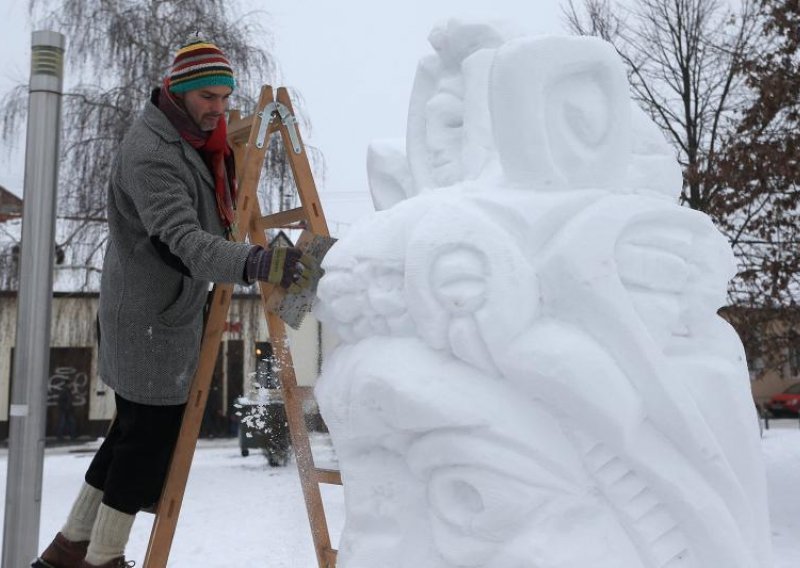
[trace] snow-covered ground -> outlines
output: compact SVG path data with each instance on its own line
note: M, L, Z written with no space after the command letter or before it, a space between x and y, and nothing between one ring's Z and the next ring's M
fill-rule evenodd
M769 495L769 504L775 556L775 568L794 568L800 565L800 431L797 420L777 420L770 423L771 428L763 433L762 447L767 470Z
M312 568L316 566L297 473L293 465L283 468L270 468L263 456L256 452L242 458L236 440L200 441L196 455L169 564L173 568L199 566L205 568L226 568L232 566L262 566L272 568ZM767 466L776 568L796 568L800 563L800 432L796 420L777 420L764 433L762 445ZM43 502L41 520L41 545L45 545L61 525L91 457L90 447L49 449L45 461ZM340 533L344 517L342 488L323 486L329 525L335 543ZM146 548L153 517L142 513L135 523L128 551L129 558L141 564ZM7 451L0 452L0 490L5 492ZM324 445L318 443L318 461L326 457Z
M288 467L271 468L262 453L252 450L248 458L241 457L237 439L201 440L196 453L169 562L170 568L196 567L209 568L228 568L234 566L257 566L273 568L316 568L316 563L298 475L293 461ZM46 450L40 537L41 548L45 546L62 525L93 454L90 450L98 445ZM137 515L126 555L140 566L143 562L154 517L144 513ZM338 540L344 518L342 487L322 486L328 521L333 538ZM0 453L0 492L5 493L7 469L7 450ZM324 444L316 444L314 453L318 463L325 457ZM2 540L3 511L5 500L0 500L0 540Z

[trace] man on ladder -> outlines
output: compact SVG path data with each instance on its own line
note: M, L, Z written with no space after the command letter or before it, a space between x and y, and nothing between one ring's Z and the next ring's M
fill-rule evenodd
M268 249L226 239L235 229L236 183L233 156L228 145L224 115L235 81L229 61L216 45L197 39L179 50L161 88L155 89L142 114L132 125L114 162L108 196L109 242L102 275L99 314L99 375L115 391L117 415L107 436L91 462L77 498L61 531L32 566L39 568L120 568L134 565L126 561L124 552L136 513L158 502L198 360L209 281L246 284L261 280L284 288L307 285L320 274L315 261L295 247Z

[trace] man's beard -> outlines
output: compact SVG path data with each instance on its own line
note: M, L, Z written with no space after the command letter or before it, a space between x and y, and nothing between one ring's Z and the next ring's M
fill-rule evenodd
M200 124L198 124L201 130L206 131L211 131L215 130L218 124L218 121L222 119L221 115L212 118L210 117L201 118Z

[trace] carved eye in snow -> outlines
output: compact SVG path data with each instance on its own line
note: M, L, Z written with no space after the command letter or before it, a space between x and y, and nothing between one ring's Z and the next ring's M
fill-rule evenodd
M440 553L453 565L468 567L488 566L491 557L504 547L503 543L531 522L549 501L574 490L570 482L550 467L554 464L538 460L536 453L528 453L512 440L495 438L481 428L471 429L447 429L429 433L414 442L408 451L408 461L411 472L425 481L433 534Z

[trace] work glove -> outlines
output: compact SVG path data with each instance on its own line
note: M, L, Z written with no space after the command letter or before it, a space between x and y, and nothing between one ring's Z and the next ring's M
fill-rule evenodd
M253 282L257 280L280 286L289 291L295 293L309 287L318 280L322 272L316 260L311 256L304 254L302 250L296 247L273 247L266 250L259 246L253 246L246 261L247 280Z

